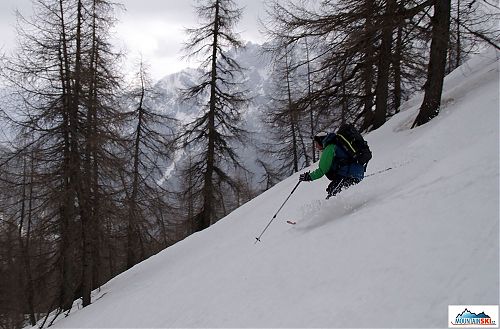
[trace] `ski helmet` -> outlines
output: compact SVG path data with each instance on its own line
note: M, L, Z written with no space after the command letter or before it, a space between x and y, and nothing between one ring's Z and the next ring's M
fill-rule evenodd
M323 142L324 138L329 134L325 133L327 132L321 131L317 133L313 136L314 141L315 141L321 145L323 144Z

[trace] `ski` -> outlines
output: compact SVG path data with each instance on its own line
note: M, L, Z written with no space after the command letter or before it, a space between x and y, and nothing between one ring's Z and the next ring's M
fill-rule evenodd
M297 224L296 223L295 221L287 220L286 223L293 225Z

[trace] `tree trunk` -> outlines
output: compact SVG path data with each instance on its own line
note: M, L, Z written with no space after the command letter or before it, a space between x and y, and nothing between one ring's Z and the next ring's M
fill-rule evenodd
M315 134L314 119L314 105L310 102L309 106L310 132L311 141L310 146L312 154L312 160L314 164L316 161L316 149L314 139L312 138ZM306 54L307 68L307 75L308 95L308 99L311 99L312 90L311 69L310 63L309 46L306 37L305 39ZM307 160L306 165L308 166L310 165Z
M213 179L215 164L215 141L216 133L215 120L216 104L217 64L217 53L219 29L219 1L216 1L216 5L214 23L214 36L212 45L211 68L210 97L208 119L208 137L207 162L206 171L204 176L203 203L203 207L201 217L197 219L197 232L209 227L212 223L212 218L214 211L214 188Z
M92 278L92 290L100 286L101 258L101 252L100 243L102 234L102 230L99 221L100 213L99 164L98 149L99 145L98 134L97 110L98 106L99 54L99 45L97 33L98 25L97 19L98 15L97 10L98 0L94 0L92 4L92 46L90 60L90 71L91 78L88 97L89 97L88 116L87 120L88 130L88 140L89 151L87 155L88 169L86 179L89 185L90 215L91 232L93 232L91 236Z
M457 24L456 31L456 39L457 37L456 46L456 58L455 67L453 68L458 68L461 64L461 55L462 51L461 46L461 34L460 27L461 23L460 16L460 11L461 1L457 0L457 15L456 26Z
M447 52L449 37L450 15L451 0L436 0L434 7L434 14L432 20L432 37L427 77L424 99L417 117L412 127L423 125L428 122L433 118L438 115L441 100L442 90L446 67Z
M395 51L393 58L394 85L394 112L398 114L401 103L402 97L402 84L401 80L402 71L401 73L402 50L402 40L403 28L400 24L398 27Z
M393 32L393 25L392 20L389 18L384 21L384 27L382 31L382 40L380 48L379 56L378 73L376 89L376 98L375 111L373 121L373 129L377 129L385 123L387 114L388 89L389 82L391 57L391 53L393 40L392 36ZM386 12L386 16L389 17L395 12L395 0L388 0Z
M292 136L293 164L294 172L298 172L299 169L298 164L298 143L297 136L298 124L296 106L293 104L291 92L290 73L290 69L288 61L288 56L286 53L285 58L286 65L285 69L287 89L288 111L290 118L290 127Z
M365 33L366 43L364 49L364 59L362 75L363 80L364 100L363 104L364 108L363 110L364 114L363 126L363 130L366 130L372 124L373 118L373 114L372 110L373 106L373 97L372 93L374 72L373 67L373 59L375 51L374 48L374 33L373 22L374 8L373 0L366 0L365 3Z
M30 178L29 191L26 190L28 185L27 180L28 172L26 158L23 159L23 170L22 195L21 206L20 221L18 231L19 248L20 248L23 270L24 273L19 278L22 282L22 288L24 292L26 307L25 313L27 311L29 315L30 323L32 326L36 325L36 321L34 309L34 290L29 250L30 237L31 233L31 219L33 190L33 158L32 156L29 174ZM25 236L23 238L23 234L25 219L28 221L28 225ZM28 203L28 208L26 211L26 203Z
M145 91L144 82L141 76L141 95L138 110L138 120L134 145L133 166L132 191L128 203L129 212L128 215L127 244L127 268L130 268L139 262L139 258L138 253L140 249L140 232L138 223L139 217L137 211L137 200L139 180L139 170L140 146L144 111L143 108L144 95ZM141 74L142 76L142 68L141 70Z
M83 53L82 47L83 35L82 29L83 23L83 4L78 0L77 9L76 52L75 70L74 79L74 89L73 93L74 97L70 120L72 131L72 145L71 152L73 160L73 173L72 178L75 182L77 192L79 209L81 223L82 243L82 275L81 282L82 304L84 307L91 304L92 278L92 233L92 222L90 214L90 209L91 205L89 201L90 193L90 186L89 181L91 177L82 174L80 147L79 146L79 130L83 130L87 136L86 146L84 152L90 154L88 145L90 136L88 132L91 128L87 126L83 129L79 128L79 108L82 102L83 69L82 57ZM85 158L84 167L90 162Z
M72 107L70 69L70 63L67 45L68 43L65 22L65 16L63 8L63 1L59 0L59 5L61 25L61 46L59 50L60 64L60 75L62 92L63 110L63 138L64 142L63 157L63 168L62 187L63 185L62 201L60 207L60 255L59 267L60 271L60 286L59 307L64 310L70 310L74 299L74 283L75 276L72 259L74 256L74 244L73 233L75 214L75 195L74 184L72 178L71 143L72 127L70 117Z

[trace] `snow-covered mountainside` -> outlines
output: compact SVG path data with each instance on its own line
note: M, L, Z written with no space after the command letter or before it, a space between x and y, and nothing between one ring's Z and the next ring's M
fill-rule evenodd
M243 121L248 122L253 126L257 125L255 114L265 104L265 92L269 89L270 77L270 60L268 56L264 54L262 46L248 42L244 48L237 52L231 51L229 55L237 61L244 68L245 81L241 80L250 92L247 96L252 99L251 106L243 112ZM194 111L199 111L198 107L194 106L188 102L181 102L179 94L179 90L184 89L196 84L202 72L196 69L189 68L176 73L168 75L158 81L154 87L154 91L161 96L157 100L157 105L165 110L165 112L185 122Z
M453 72L446 80L441 112L433 121L415 129L410 129L423 95L418 95L405 104L402 111L379 129L366 136L375 156L368 166L368 174L382 172L365 178L362 182L331 199L325 200L326 179L300 184L259 242L254 241L297 183L298 173L239 208L210 228L191 236L116 277L94 293L93 304L56 321L55 327L417 327L448 327L448 305L499 305L499 53L491 49L471 60ZM288 225L285 220L295 220L297 225Z

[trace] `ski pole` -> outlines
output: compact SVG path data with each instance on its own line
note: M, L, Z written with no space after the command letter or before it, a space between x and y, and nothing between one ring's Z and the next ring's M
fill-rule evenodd
M297 188L302 181L299 180L289 195L283 203L278 210L274 215L267 225L258 237L256 237L256 239L255 244L261 241L260 239L269 226L276 217L279 212L283 207L286 203Z
M373 173L370 174L365 176L365 178L368 177L376 175L390 170L394 168L391 167L388 167L388 168L381 170L377 172Z

